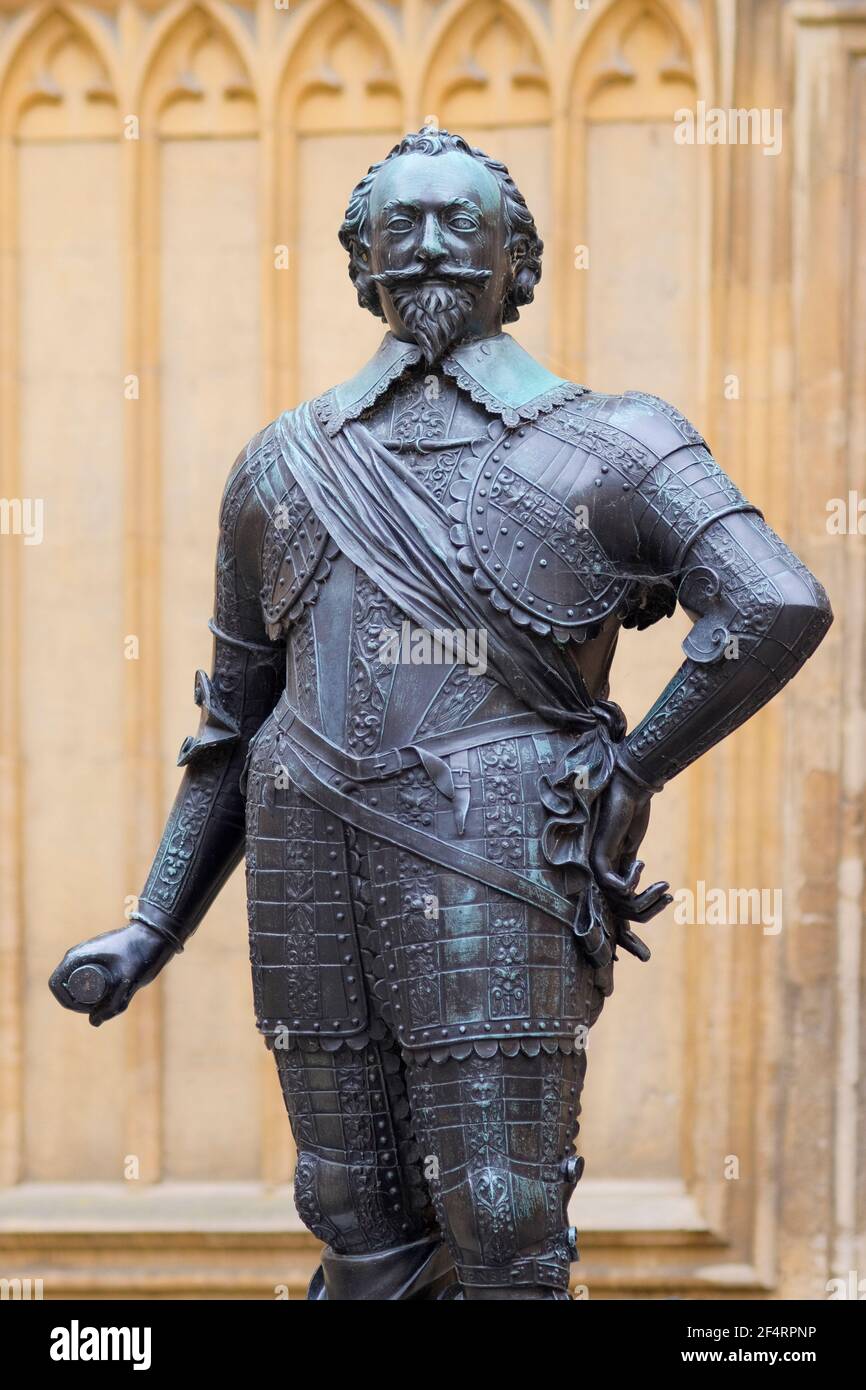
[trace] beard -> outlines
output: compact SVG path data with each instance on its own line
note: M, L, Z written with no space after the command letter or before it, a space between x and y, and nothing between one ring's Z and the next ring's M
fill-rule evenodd
M402 321L423 353L427 366L432 366L461 334L477 297L468 287L444 285L418 286L391 290L391 297Z
M432 366L452 344L460 338L473 308L490 276L490 271L463 271L458 273L432 271L426 279L403 272L384 272L372 278L388 290L396 311L405 327L421 350L428 366Z

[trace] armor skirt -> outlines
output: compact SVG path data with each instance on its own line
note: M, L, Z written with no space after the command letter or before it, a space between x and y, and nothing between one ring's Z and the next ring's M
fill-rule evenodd
M516 882L536 883L564 895L564 873L545 862L540 845L544 816L537 783L560 759L568 737L555 733L522 735L470 749L461 756L468 767L469 804L462 835L456 830L454 806L421 764L375 782L352 784L319 761L308 759L323 787L332 787L381 823L384 835L349 824L293 782L280 706L253 741L247 771L247 875L251 964L259 1030L363 1045L375 1024L385 1027L403 1051L414 1057L526 1052L580 1050L612 986L612 971L590 963L568 926L533 903L413 850L413 833L429 846L430 837L513 873ZM386 831L396 822L403 830L403 844L390 843Z
M347 785L345 777L318 761L321 803L296 784L279 706L253 743L247 769L248 883L251 964L258 1026L273 1049L298 1149L295 1202L304 1221L327 1244L329 1297L351 1297L353 1261L373 1259L386 1284L409 1252L443 1241L464 1296L565 1297L576 1240L567 1225L567 1203L578 1172L574 1148L585 1068L584 1039L611 988L611 967L595 968L566 923L524 899L412 850L412 833L454 843L527 881L563 894L564 877L542 859L543 814L537 780L561 759L564 736L534 734L499 740L464 752L470 796L462 835L458 835L453 804L421 764L376 781ZM366 828L340 818L328 804L330 791L351 797ZM375 833L369 813L400 829L400 844Z

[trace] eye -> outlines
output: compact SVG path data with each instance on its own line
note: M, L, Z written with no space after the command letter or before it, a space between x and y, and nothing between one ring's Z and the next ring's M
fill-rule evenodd
M475 230L477 225L474 219L466 214L456 214L450 220L450 224L453 229L463 232L469 232Z
M408 216L404 215L398 215L389 219L388 224L388 230L396 234L403 234L411 230L413 223L412 219Z

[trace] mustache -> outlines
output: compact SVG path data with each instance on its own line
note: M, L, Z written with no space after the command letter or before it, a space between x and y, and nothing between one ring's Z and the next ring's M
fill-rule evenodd
M403 269L390 269L371 275L370 280L386 289L414 284L420 284L431 280L483 287L491 277L493 271L461 266L417 266Z

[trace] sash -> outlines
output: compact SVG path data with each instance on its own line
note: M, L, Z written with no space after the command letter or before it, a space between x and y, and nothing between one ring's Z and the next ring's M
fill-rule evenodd
M429 494L405 463L357 420L345 424L332 438L326 435L315 415L312 401L283 414L276 424L277 437L290 471L331 540L396 606L423 629L485 630L488 668L497 680L543 718L577 736L553 773L539 778L539 795L549 815L540 842L546 861L565 870L566 891L576 896L573 930L598 966L608 962L621 925L613 918L595 882L588 860L598 815L598 800L616 766L613 745L625 736L626 722L620 707L610 700L593 700L576 665L553 646L543 648L477 592L470 577L456 564L450 537L452 521L445 506Z
M348 422L334 437L328 437L317 421L310 401L278 419L277 436L292 474L333 542L405 613L422 629L483 630L487 633L487 661L496 678L545 719L561 727L583 732L605 724L614 740L623 736L625 720L619 707L609 701L593 702L577 667L555 648L543 649L477 592L470 576L457 566L449 532L454 524L445 506L429 494L409 468L359 421Z

